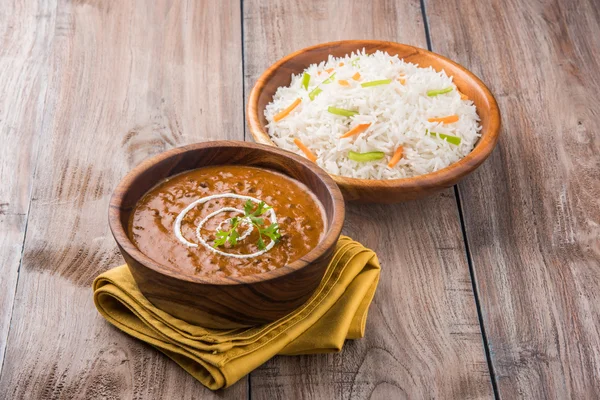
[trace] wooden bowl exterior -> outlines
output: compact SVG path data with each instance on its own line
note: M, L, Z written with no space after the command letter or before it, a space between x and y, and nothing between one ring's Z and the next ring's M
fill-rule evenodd
M344 201L336 184L325 172L306 159L276 148L244 142L217 141L196 144L171 150L145 161L128 174L114 191L109 208L109 224L119 248L141 292L157 307L181 319L207 327L222 328L232 328L267 323L280 318L302 305L312 294L320 282L330 261L344 221ZM263 274L239 277L204 277L160 265L139 251L127 236L127 224L136 202L150 189L163 179L185 171L205 166L225 164L244 165L262 167L281 172L302 182L316 195L323 205L327 217L326 234L318 246L306 255L286 266Z
M367 40L349 40L321 44L303 49L285 57L274 64L261 75L251 92L247 105L247 121L254 140L258 143L276 146L271 140L265 127L267 123L264 113L266 105L271 101L278 87L290 85L291 74L298 74L311 64L326 60L329 55L342 56L363 48L369 53L381 50L423 67L432 66L436 71L445 70L448 75L453 77L457 88L473 101L481 120L481 137L472 152L459 161L441 170L428 174L415 177L389 180L367 180L331 175L340 188L346 200L363 202L384 203L394 203L423 197L452 186L479 166L491 153L497 142L501 123L500 113L495 99L483 82L462 66L440 55L412 46L391 42Z

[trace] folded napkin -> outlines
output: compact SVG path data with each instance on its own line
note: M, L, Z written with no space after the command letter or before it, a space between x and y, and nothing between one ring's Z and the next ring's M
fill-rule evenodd
M346 339L363 338L368 308L374 295L380 272L380 267L375 253L347 237L342 236L339 240L332 260L321 283L314 294L303 306L277 321L264 325L253 327L221 330L204 328L173 317L152 305L140 292L126 265L119 266L98 276L93 283L95 305L102 316L122 331L155 347L171 358L208 388L214 390L229 386L277 354L288 355L335 352L340 351Z

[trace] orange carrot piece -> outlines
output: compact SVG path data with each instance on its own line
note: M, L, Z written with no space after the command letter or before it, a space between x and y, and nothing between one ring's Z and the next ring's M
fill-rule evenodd
M274 121L277 122L286 117L295 108L300 104L301 100L300 98L297 98L291 105L274 116Z
M342 86L344 86L349 87L350 85L348 81L346 80L338 80L338 83Z
M399 78L398 79L399 83L403 85L406 83L406 79L401 77Z
M366 123L368 124L360 124L355 127L344 134L339 138L345 138L353 136L361 133L368 129L370 127L371 123Z
M303 152L310 161L316 162L317 158L310 150L310 149L303 144L298 138L294 138L294 142L299 149Z
M361 77L360 73L358 72L357 72L352 76L352 80L353 79L356 81L360 79Z
M467 100L469 99L468 96L467 96L457 89L458 94L459 93L461 100Z
M446 117L433 118L429 118L428 121L431 122L440 122L444 124L448 124L456 122L459 120L459 116L455 114L455 115L446 116Z
M332 73L330 72L334 71L334 68L331 68L324 70L328 73Z
M392 168L399 162L402 157L403 153L403 146L399 146L396 150L389 163L388 162L388 167Z
M344 66L344 64L345 63L341 62L339 64L340 67Z

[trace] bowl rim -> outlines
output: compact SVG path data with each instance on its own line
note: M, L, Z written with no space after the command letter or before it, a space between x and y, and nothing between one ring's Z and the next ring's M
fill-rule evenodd
M109 227L116 242L128 255L143 266L163 275L176 279L193 283L226 286L233 286L265 282L286 276L302 269L317 260L335 246L341 233L345 217L345 206L340 189L331 177L323 170L315 164L297 155L278 148L250 142L227 140L196 143L174 148L160 153L144 160L124 176L113 191L108 208L109 214ZM198 275L181 274L155 261L140 251L130 239L121 223L122 206L125 196L131 185L141 174L159 162L174 158L184 153L205 149L218 149L225 147L248 148L276 155L287 159L291 162L301 164L306 167L326 186L328 195L332 200L333 208L332 217L325 235L317 245L306 254L292 262L274 270L259 274L234 277L209 277Z
M489 123L485 133L483 133L470 153L458 161L438 171L411 177L392 179L367 179L347 177L333 174L329 174L335 182L343 186L354 187L367 187L373 189L393 188L410 190L432 188L440 186L453 184L456 180L477 168L492 152L499 138L501 118L497 102L490 90L477 76L461 65L441 55L422 48L396 42L376 40L343 40L317 44L298 50L287 55L275 62L260 75L250 93L246 109L246 117L250 132L256 142L279 148L271 139L269 135L262 126L259 118L258 101L266 82L275 75L280 67L292 59L302 54L326 47L343 46L351 45L356 50L368 45L370 47L385 47L402 48L411 53L422 53L461 70L483 91L489 111Z

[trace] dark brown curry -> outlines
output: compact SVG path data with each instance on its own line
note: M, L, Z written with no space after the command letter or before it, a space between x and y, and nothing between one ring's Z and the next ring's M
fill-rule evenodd
M195 271L201 275L214 276L239 276L263 273L283 266L305 255L318 244L324 232L325 222L321 204L305 185L282 174L261 168L228 165L207 167L185 172L161 182L147 193L136 205L129 222L129 236L141 252L161 264L180 271Z

